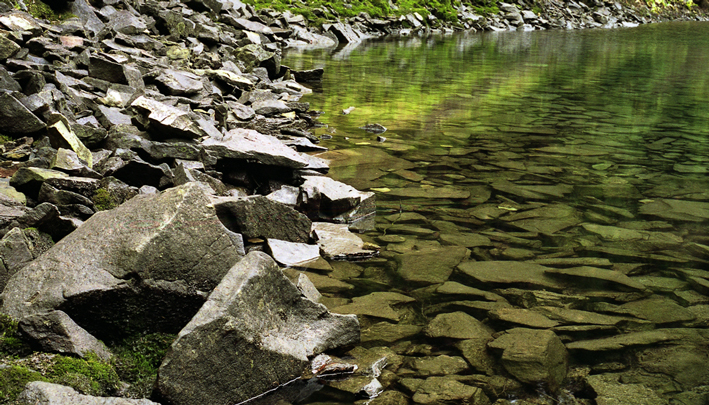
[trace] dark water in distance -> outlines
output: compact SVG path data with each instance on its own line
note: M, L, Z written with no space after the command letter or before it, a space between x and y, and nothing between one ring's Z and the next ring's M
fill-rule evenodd
M664 23L631 29L492 33L372 42L340 50L288 51L283 63L296 69L325 68L325 79L305 101L324 113L319 120L328 126L315 131L334 138L321 142L332 162L331 176L364 191L376 191L378 203L377 229L361 236L382 247L381 258L360 264L333 263L334 272L318 274L345 283L333 288L318 280L327 306L358 314L364 330L362 348L388 347L401 356L381 379L389 398L415 403L417 382L438 374L454 374L467 385L481 387L491 400L523 397L523 391L495 395L492 383L477 375L515 376L516 372L499 363L500 353L489 351L496 364L487 370L460 347L458 338L401 332L406 325L425 327L439 314L466 312L498 333L516 327L555 331L570 352L570 373L593 382L564 388L576 398L617 397L619 380L641 393L685 404L709 403L709 332L709 233L706 225L709 218L709 25L702 23ZM311 403L354 403L353 388L335 384L307 400ZM465 357L469 367L449 373L430 371L420 360L440 361L442 356ZM398 316L379 316L350 304L355 297L373 308L384 305ZM551 280L549 285L523 279L529 263ZM358 127L375 122L388 128L383 142ZM502 270L495 277L473 263L497 262ZM383 298L372 292L394 291L411 300ZM624 350L613 350L613 339L627 339ZM469 248L469 256L456 259L456 246ZM648 331L668 332L673 338L658 338ZM349 116L340 112L354 105Z

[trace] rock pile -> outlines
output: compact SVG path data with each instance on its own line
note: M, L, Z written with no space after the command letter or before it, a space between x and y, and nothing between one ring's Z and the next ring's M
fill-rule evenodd
M14 9L0 14L0 133L4 138L0 168L0 286L3 290L2 313L17 319L22 333L45 351L110 358L112 353L101 341L111 342L136 332L182 332L161 374L158 395L173 404L240 402L300 376L311 358L323 351L358 342L359 326L355 315L334 315L317 302L317 292L305 276L286 279L267 252L284 265L301 265L321 259L319 254L341 258L375 256L377 247L366 246L347 228L374 215L374 193L363 193L326 177L328 162L303 152L324 150L307 130L312 121L309 105L298 101L308 91L293 78L319 79L323 71L295 72L280 64L280 46L291 33L286 16L275 19L239 2L159 3L86 2L79 0L69 3L74 17L53 26ZM240 359L255 366L233 368L236 374L214 373L213 389L189 387L202 381L184 370L213 370L214 361L229 361L232 366ZM91 401L72 393L36 385L23 395L33 402L63 394L70 401ZM191 339L206 340L230 352L231 358L211 349L190 361ZM333 231L312 231L330 229L322 221L342 224ZM187 390L201 393L198 399L182 395ZM216 387L232 386L233 393ZM248 316L251 322L238 326Z

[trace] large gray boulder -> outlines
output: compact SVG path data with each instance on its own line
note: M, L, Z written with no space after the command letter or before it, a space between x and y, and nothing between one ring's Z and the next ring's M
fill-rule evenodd
M17 403L21 405L122 405L160 405L147 399L108 398L90 396L80 394L72 388L66 386L45 382L35 381L27 384L24 391L17 397Z
M271 257L261 252L251 252L233 267L211 294L208 300L185 328L181 331L160 368L155 392L163 402L178 405L228 405L239 403L276 387L300 376L309 364L309 359L323 351L359 342L359 324L355 315L333 315L322 305L309 300L283 274Z
M41 256L11 277L2 295L3 301L2 312L18 320L37 314L59 309L65 312L80 326L100 338L113 337L128 329L178 332L197 311L205 299L206 293L216 286L227 272L244 254L239 236L227 230L219 221L210 201L197 185L190 183L183 186L170 189L158 195L139 195L113 210L99 212Z

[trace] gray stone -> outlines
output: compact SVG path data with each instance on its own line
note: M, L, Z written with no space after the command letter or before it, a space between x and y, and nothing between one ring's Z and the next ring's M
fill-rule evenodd
M324 176L304 176L305 182L299 187L301 187L304 204L308 209L319 213L328 217L335 217L357 208L358 206L362 207L361 215L367 215L375 210L374 203L375 195L371 192L362 192L348 185Z
M261 394L300 376L310 364L308 358L327 350L359 341L359 325L355 316L336 315L329 313L325 307L302 296L299 290L284 276L270 257L260 252L252 252L230 270L202 308L181 332L160 367L156 390L158 396L172 403L226 405L240 402ZM253 378L256 373L264 378Z
M552 331L515 328L508 331L487 345L492 349L502 351L501 361L506 370L521 382L534 385L542 384L554 393L566 377L568 365L568 355L566 349L561 341Z
M57 309L64 311L79 325L100 338L125 332L123 328L134 330L174 330L182 326L205 300L199 290L209 290L217 285L229 268L241 258L238 244L219 221L211 203L196 185L189 184L171 189L159 195L139 195L117 208L95 214L78 229L13 276L3 292L3 312L17 319ZM165 317L163 311L169 311L173 316ZM130 284L129 279L141 280Z
M234 56L245 65L247 71L251 71L256 67L263 67L267 69L270 78L275 79L280 72L281 68L280 63L281 59L279 55L273 52L266 51L262 46L254 44L250 44L234 50Z
M311 245L304 243L298 243L269 238L267 242L269 250L274 259L281 265L291 267L297 267L320 258L320 248L316 245Z
M176 108L148 98L141 96L131 103L131 106L144 113L148 113L147 117L150 122L150 131L158 134L162 137L175 137L192 139L201 137L206 135L205 133L196 122L197 118L196 114Z
M109 107L101 105L96 105L97 113L97 118L101 124L106 128L111 128L116 127L122 125L131 125L132 121L130 116L124 113L121 109L113 107Z
M171 95L181 95L188 96L196 94L203 90L203 85L200 77L192 73L170 69L165 69L160 71L160 73L154 80L161 85L165 93Z
M14 187L19 191L31 197L36 199L42 183L48 179L66 177L70 177L65 173L54 170L31 167L22 167L12 177L9 184Z
M466 247L452 246L443 246L436 249L431 249L413 252L402 255L397 255L395 258L399 266L397 273L405 280L410 283L417 284L435 284L447 281L454 269L458 264L469 256L469 252Z
M286 113L292 111L292 109L286 105L286 103L280 100L263 100L251 104L251 108L258 114L266 116L271 116L279 114Z
M361 42L362 39L358 33L354 31L350 25L342 23L337 23L333 24L324 24L323 31L328 31L334 34L337 38L339 42L344 44Z
M72 388L66 386L40 381L34 381L27 384L24 389L17 398L17 405L124 405L159 405L158 403L145 399L132 399L113 397L97 397L81 394Z
M50 140L51 144L55 149L66 148L74 151L81 160L83 160L88 168L91 168L93 164L91 151L89 150L73 132L66 118L60 117L63 119L58 120L54 123L48 126L47 130L47 134Z
M378 254L378 247L366 245L360 237L349 231L347 224L336 224L321 222L314 222L312 227L313 233L317 239L317 242L324 257L331 259L340 260L346 259L348 260L370 258Z
M21 48L18 44L11 40L5 35L0 35L0 60L5 60L11 57L21 49Z
M242 198L218 197L213 200L217 214L225 225L234 232L243 234L247 238L255 238L278 239L291 242L308 243L311 229L311 221L304 215L289 206L271 200L263 196L251 196ZM279 219L277 221L265 220L275 218Z
M32 340L40 345L43 351L65 354L74 354L83 357L92 354L105 361L110 360L111 354L105 345L78 325L65 313L61 311L51 311L46 313L40 313L23 318L19 323L19 329Z
M202 142L203 147L221 158L248 159L254 160L266 165L282 166L292 168L303 168L308 165L308 161L301 154L286 146L273 136L262 134L254 130L242 129L238 128L227 132L222 139L210 138Z
M43 131L46 127L45 123L25 107L22 103L9 93L2 93L0 96L0 131L5 134L12 135L31 135Z
M105 25L98 17L95 13L94 8L89 4L87 0L76 0L71 3L71 7L70 11L80 19L83 27L95 37L105 26Z
M430 337L435 338L468 339L481 339L486 340L490 339L494 330L471 316L463 312L455 312L451 313L440 314L430 321L424 330L425 334Z
M10 276L24 267L34 259L31 249L30 242L20 228L13 228L0 239L0 259L8 273L2 275L0 279L0 290L2 290Z
M147 26L142 19L125 10L119 10L110 15L108 26L116 32L128 35L141 34L147 29Z

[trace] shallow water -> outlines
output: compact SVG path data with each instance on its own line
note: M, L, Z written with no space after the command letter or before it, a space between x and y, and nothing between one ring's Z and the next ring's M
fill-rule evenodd
M632 29L471 34L434 38L405 38L387 42L369 42L353 48L287 53L283 63L297 69L325 67L325 78L314 94L303 99L324 113L319 120L327 126L316 130L330 152L332 178L378 194L377 228L361 237L382 247L381 258L361 263L332 263L332 269L307 272L324 295L323 303L335 311L358 314L363 328L363 348L387 347L400 356L381 378L389 403L423 402L415 384L433 375L454 375L465 384L482 388L491 401L530 396L541 402L532 385L498 393L492 375L515 379L515 371L500 362L500 350L487 350L491 365L461 349L461 337L434 334L429 323L440 314L460 312L470 315L497 333L517 327L553 331L568 348L570 372L555 400L584 402L598 396L612 399L631 390L641 397L686 404L709 404L709 270L709 233L706 226L709 218L709 25L700 23L666 23ZM304 402L342 404L358 401L355 384L338 383L320 390ZM463 367L446 365L437 371L429 363L443 359L466 357ZM383 141L359 128L372 122L386 126ZM402 295L385 297L372 293L392 291ZM478 262L492 262L491 270ZM355 106L347 116L340 111Z

